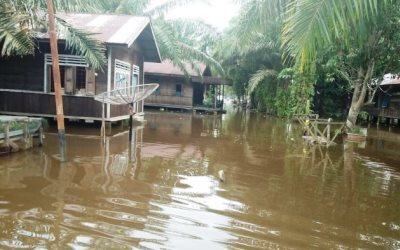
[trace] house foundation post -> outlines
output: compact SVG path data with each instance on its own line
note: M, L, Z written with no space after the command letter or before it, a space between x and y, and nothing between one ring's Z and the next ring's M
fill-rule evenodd
M105 124L105 135L111 135L112 133L112 125L111 121L106 121Z

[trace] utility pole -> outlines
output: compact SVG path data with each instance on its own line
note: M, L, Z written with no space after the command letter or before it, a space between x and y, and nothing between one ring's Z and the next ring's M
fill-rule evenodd
M59 144L60 160L65 163L66 159L66 149L65 130L64 119L63 104L61 92L61 81L59 63L58 49L57 40L57 35L55 29L55 24L54 11L53 0L47 0L48 13L49 25L49 32L50 44L52 60L52 67L54 83L55 96L56 112Z

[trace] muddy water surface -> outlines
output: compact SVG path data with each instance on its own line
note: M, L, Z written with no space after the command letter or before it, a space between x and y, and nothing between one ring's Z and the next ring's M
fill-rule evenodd
M369 130L368 142L359 144L338 141L338 145L328 149L303 144L297 127L275 119L235 112L222 116L209 116L163 113L146 113L147 124L135 130L135 142L129 151L126 132L117 133L103 145L94 128L69 128L75 134L68 136L68 162L61 165L57 159L57 136L48 132L45 147L0 158L0 248L81 249L269 249L281 248L328 249L334 248L400 249L400 131L390 133L387 128ZM226 180L221 183L218 173L222 170Z

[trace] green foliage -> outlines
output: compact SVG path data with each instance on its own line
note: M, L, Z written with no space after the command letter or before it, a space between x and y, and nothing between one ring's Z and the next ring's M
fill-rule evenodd
M124 14L137 15L144 15L152 18L153 26L155 35L160 51L162 59L168 59L177 67L187 74L186 66L189 62L195 68L199 63L208 65L220 75L224 75L224 71L219 62L213 58L210 54L209 48L217 35L215 29L201 21L193 20L168 20L164 18L165 14L173 8L196 2L203 2L206 0L168 0L151 7L151 0L99 0L98 8L97 12L103 12Z
M360 112L358 117L363 121L366 121L368 117L369 114L365 111L362 111Z
M388 0L367 0L363 1L351 0L243 0L241 13L221 40L227 45L219 50L219 55L231 68L244 67L242 63L255 52L259 53L253 60L258 65L244 64L251 70L236 69L235 72L241 72L240 77L232 77L236 91L241 94L242 88L248 91L252 104L259 108L267 103L268 98L275 98L276 113L280 116L289 116L294 113L310 113L314 103L316 109L323 114L340 118L346 108L344 104L352 96L356 98L351 103L352 107L362 107L367 92L371 101L378 85L371 84L372 79L378 79L388 72L397 72L400 67L397 53L400 49L400 33L398 28L400 7L400 2ZM263 70L275 70L278 75L275 91L266 91L269 81L259 72ZM272 67L257 59L278 53L280 67Z
M2 11L6 11L4 6L0 5L0 42L1 46L0 55L3 56L8 56L13 54L20 55L24 55L33 53L34 49L31 32L27 29L21 29L19 24L27 20L25 16L19 15L8 15Z
M24 123L15 121L11 121L9 125L9 131L23 130L24 128ZM34 120L30 122L28 122L28 130L37 129L40 123L45 124L46 124L45 120L41 119L43 120ZM4 133L6 127L4 122L0 121L0 133Z
M168 0L150 8L151 0L103 0L93 1L71 0L67 1L61 0L54 0L56 11L77 12L111 13L149 16L153 18L156 38L159 44L161 56L165 59L169 59L177 66L185 71L185 64L189 62L206 64L214 68L216 72L223 75L224 71L219 63L210 56L207 48L213 41L213 35L207 35L207 42L198 47L194 46L206 39L206 35L202 37L197 36L202 33L206 34L213 29L203 23L203 33L198 28L201 22L174 21L166 20L163 15L172 8L186 4L205 0ZM47 13L47 5L45 0L5 0L0 2L0 55L24 55L34 53L34 42L32 32L42 31L46 32L47 23L45 13ZM57 18L57 29L66 36L67 47L75 53L84 57L93 68L100 69L105 63L104 46L93 39L85 32L75 29L59 18Z
M276 113L279 117L289 117L295 113L294 108L295 105L292 98L291 97L291 92L290 90L278 89L277 95L275 101Z
M368 27L374 23L380 15L385 14L385 8L390 1L388 0L370 0L360 1L338 0L324 0L320 1L308 0L293 0L288 6L286 20L282 35L285 49L285 54L288 59L293 57L301 72L314 69L313 65L320 51L333 44L339 44L343 46L353 45L347 42L354 40L357 44L358 48L362 47L368 40Z
M354 127L348 129L348 133L356 134L364 136L368 135L367 134L367 130L366 128L362 128L358 126L354 126Z
M60 18L56 18L59 28L60 32L65 35L67 43L66 42L66 47L72 51L72 53L77 53L81 55L86 58L92 68L98 69L102 69L106 63L105 52L105 48L101 43L94 39L90 37L90 35L85 32L75 28L70 25Z
M212 107L214 103L213 104L214 98L214 92L212 88L209 88L206 93L206 95L204 99L203 104L206 107Z
M1 56L16 55L25 55L34 53L35 42L33 32L47 32L47 28L48 23L44 14L47 13L47 5L45 0L30 0L24 1L20 0L14 1L8 0L0 1L0 44ZM77 54L82 56L95 68L99 68L105 63L104 48L101 44L96 42L92 39L84 32L74 29L63 22L58 20L58 29L62 29L66 35L67 47L71 48ZM69 1L55 0L56 9L63 11L88 10L90 5L94 6L94 3L90 4L90 1L85 1L73 0Z

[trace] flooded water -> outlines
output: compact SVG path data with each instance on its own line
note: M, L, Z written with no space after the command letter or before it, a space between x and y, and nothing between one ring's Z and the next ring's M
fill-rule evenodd
M400 132L389 133L387 127L380 130L370 128L367 143L341 143L328 149L305 145L297 128L280 120L233 111L223 116L211 116L165 113L146 113L147 124L136 129L133 144L129 151L126 131L107 138L105 146L97 135L99 129L69 129L76 134L68 136L68 162L60 164L57 158L57 135L50 133L46 134L46 146L0 158L0 248L79 249L265 249L285 248L306 249L356 248L369 249L400 249ZM225 177L223 183L218 176L223 170Z

